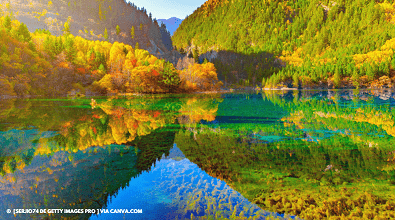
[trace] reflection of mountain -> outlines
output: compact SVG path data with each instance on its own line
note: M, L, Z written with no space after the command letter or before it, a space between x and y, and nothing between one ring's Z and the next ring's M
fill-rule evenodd
M138 163L136 167L140 171L149 171L152 164L155 165L156 160L161 158L162 155L169 156L169 151L173 146L175 134L175 131L161 131L159 132L154 132L148 135L144 136L140 136L130 144L137 147L141 150L138 155Z
M35 157L30 165L21 171L5 175L2 180L1 189L1 208L4 209L11 207L20 208L48 208L95 209L104 207L107 203L108 196L115 195L119 188L124 187L132 177L139 173L135 167L137 159L135 153L122 146L111 146L106 149L100 148L94 148L92 153L88 153L78 152L73 154L69 154L65 152L58 152L49 157ZM87 219L89 214L71 214L66 217L74 219ZM0 218L7 219L7 214L1 211ZM18 218L23 219L27 219L25 215L19 215ZM56 219L60 216L52 216Z
M144 172L138 178L131 181L128 187L119 191L117 196L107 206L108 209L118 209L134 207L143 209L143 213L133 215L132 219L190 219L192 214L197 219L266 219L267 216L272 215L278 219L282 219L282 215L265 211L250 202L239 193L234 190L221 180L211 177L196 165L192 163L187 159L176 161L172 159L166 159L159 161L153 169L148 173ZM115 219L119 218L119 214L102 214L97 217L93 217L92 220L101 219ZM130 195L138 195L137 198L130 199ZM176 147L171 150L180 151Z
M125 187L133 176L135 177L144 171L150 170L152 166L156 161L161 159L162 155L169 155L169 149L173 146L174 140L174 132L155 132L149 135L140 137L133 142L128 144L129 146L121 145L113 145L101 147L92 147L84 151L78 151L74 153L69 153L64 151L60 151L48 154L46 157L35 156L30 163L23 167L13 173L7 173L0 179L1 183L0 188L0 208L5 209L10 207L23 208L39 208L99 209L105 207L110 197L117 194L118 190ZM86 219L90 216L87 214L70 215L66 218L81 219ZM7 214L2 212L0 218L5 219ZM3 163L6 158L0 156L0 162ZM56 142L46 142L50 146ZM29 140L18 140L18 141L29 142ZM53 218L60 218L56 214ZM22 214L19 218L23 219ZM30 131L22 132L20 133L26 133ZM131 146L137 146L137 148Z

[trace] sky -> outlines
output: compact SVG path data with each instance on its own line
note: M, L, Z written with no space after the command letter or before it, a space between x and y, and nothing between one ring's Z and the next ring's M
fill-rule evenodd
M192 14L194 10L201 6L206 0L128 0L128 2L133 2L136 6L141 8L143 7L147 10L147 14L152 13L152 18L163 19L168 19L172 17L176 17L182 19L183 19L188 15Z

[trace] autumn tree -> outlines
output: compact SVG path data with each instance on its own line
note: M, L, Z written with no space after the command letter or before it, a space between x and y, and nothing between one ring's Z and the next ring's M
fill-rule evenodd
M209 90L216 90L220 88L222 84L218 79L216 69L213 63L209 62L205 64L197 64L189 65L189 67L180 72L180 78L183 83L183 87L188 91L193 91L198 90L202 91Z
M49 1L47 5L49 9L50 7L51 9L52 4L53 5L52 1Z

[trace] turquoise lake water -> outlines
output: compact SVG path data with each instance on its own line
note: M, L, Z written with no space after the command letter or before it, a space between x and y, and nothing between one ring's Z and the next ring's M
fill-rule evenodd
M0 219L172 219L266 219L325 218L342 214L349 216L358 215L356 201L368 201L375 215L389 216L395 211L389 202L394 199L395 171L395 94L390 91L339 90L335 91L277 91L219 94L183 95L150 95L126 97L92 97L80 99L13 99L0 101ZM60 209L64 211L84 213L26 214L7 213L7 209L42 210ZM342 208L331 206L331 201L342 201L346 199ZM368 212L362 207L360 219ZM126 211L140 213L110 213Z

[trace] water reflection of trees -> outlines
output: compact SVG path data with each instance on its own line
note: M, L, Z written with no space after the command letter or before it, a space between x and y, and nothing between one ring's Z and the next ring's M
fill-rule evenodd
M111 144L124 144L135 147L148 146L150 141L143 141L142 137L148 135L157 130L165 130L174 131L178 129L177 123L195 123L201 120L214 120L218 105L217 96L193 98L175 97L171 99L165 99L161 97L127 98L129 99L113 98L99 100L93 105L91 100L38 100L31 101L11 100L8 104L3 106L2 117L0 123L9 134L15 137L21 136L22 132L12 134L11 129L26 129L37 128L36 134L27 139L23 139L25 143L23 149L21 144L17 144L21 139L7 141L9 147L7 155L2 156L3 174L15 172L16 167L23 167L30 164L31 158L37 155L51 155L57 152L75 153L79 151L89 151L92 146L105 147ZM49 131L57 131L51 135L39 135ZM154 133L151 138L153 144L157 137ZM171 131L168 136L175 136ZM163 143L168 143L167 139Z
M395 133L394 127L395 121L395 113L393 107L388 99L381 99L374 95L379 95L373 92L373 95L367 92L353 91L349 91L344 94L339 91L333 92L299 98L298 93L293 95L297 101L291 104L284 98L280 97L285 95L263 93L264 98L272 101L282 108L290 112L289 116L282 119L286 125L295 125L301 129L309 130L314 136L317 136L317 132L314 135L314 130L322 133L323 130L335 131L334 132L342 130L344 135L348 136L356 142L364 142L370 145L390 146ZM385 136L389 138L376 138Z
M26 208L54 208L59 207L76 209L81 208L101 208L106 206L108 198L116 194L119 189L125 187L132 178L137 176L144 171L149 171L154 163L161 159L163 154L169 155L169 150L173 147L175 135L179 128L177 124L179 118L187 119L188 123L196 122L196 118L213 118L216 111L210 108L217 108L218 104L212 105L213 99L209 97L190 101L186 99L175 99L171 102L165 102L160 99L150 100L143 102L139 100L126 100L113 99L97 101L95 108L89 105L91 100L86 101L82 100L69 103L64 100L57 102L27 104L25 109L15 108L15 104L19 105L17 100L9 109L0 122L5 123L10 115L21 114L18 119L11 120L9 124L5 125L0 136L0 140L7 140L5 146L0 149L0 160L2 191L9 192L19 198L17 202L4 197L4 204L19 204ZM48 119L56 121L47 125L39 119L44 113ZM191 103L201 107L201 109L182 106ZM81 215L70 215L69 218L81 218ZM48 111L48 106L52 106L52 111ZM56 131L47 131L49 128ZM210 107L207 110L203 106Z

